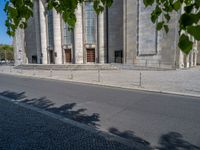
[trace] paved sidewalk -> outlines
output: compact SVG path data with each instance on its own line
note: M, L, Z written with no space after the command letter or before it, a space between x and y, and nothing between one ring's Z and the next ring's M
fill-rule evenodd
M124 88L137 89L147 90L160 92L173 93L187 95L200 96L200 67L193 68L186 70L179 70L157 71L148 71L126 70L105 70L97 71L99 70L81 71L66 71L44 70L25 70L15 69L10 66L0 66L0 73L3 73L24 76L28 76L42 78L48 78L60 80L79 82L96 84L103 85L120 87Z

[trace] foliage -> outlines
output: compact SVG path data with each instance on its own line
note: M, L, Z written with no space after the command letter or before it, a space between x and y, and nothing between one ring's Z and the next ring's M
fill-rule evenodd
M189 54L193 47L193 43L192 39L200 41L200 26L198 24L200 17L200 0L143 0L146 7L154 5L155 9L152 11L151 18L152 22L156 24L156 29L159 30L164 29L167 33L169 30L168 24L171 19L171 12L175 11L180 14L182 7L184 11L181 15L179 21L179 28L180 28L179 32L180 36L179 43L179 47L184 53ZM7 25L7 32L10 36L14 36L15 32L18 27L22 28L26 28L28 19L33 16L33 0L6 0L7 2L4 9L7 14L6 27ZM88 1L88 0L47 0L48 3L47 8L50 9L55 8L57 12L62 15L64 21L68 24L70 28L73 28L76 22L75 10L76 10L78 5ZM105 7L111 7L113 0L90 0L94 2L94 9L98 14L103 11ZM162 18L161 22L159 18Z
M155 8L152 12L151 15L151 19L154 24L156 24L157 30L165 29L166 33L170 30L169 29L168 24L171 19L171 15L174 11L178 13L179 14L181 13L179 20L179 33L180 35L178 47L186 54L189 54L193 47L193 43L192 39L194 39L198 41L200 40L200 27L199 23L200 17L200 0L143 0L146 7L151 6L155 6Z
M7 16L6 25L8 30L7 31L8 35L13 36L14 36L15 32L18 27L22 28L26 28L28 19L33 16L33 6L34 0L6 0L6 3L4 11L6 12ZM73 28L76 22L75 10L76 10L78 5L88 1L89 0L47 0L48 3L47 8L50 9L55 8L56 11L62 15L63 19L67 24L68 22L69 27ZM114 0L90 0L94 2L94 8L97 13L98 14L103 11L105 7L110 7L113 1Z
M14 60L14 56L13 47L9 45L4 45L0 44L0 61L3 60Z

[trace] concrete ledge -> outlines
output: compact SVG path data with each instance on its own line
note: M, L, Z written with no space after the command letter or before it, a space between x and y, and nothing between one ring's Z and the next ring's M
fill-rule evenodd
M119 69L117 67L110 64L76 64L60 65L50 64L46 65L38 64L28 64L26 65L20 65L15 67L15 69L34 70L32 69L41 70L51 70L49 69L56 70L115 70Z

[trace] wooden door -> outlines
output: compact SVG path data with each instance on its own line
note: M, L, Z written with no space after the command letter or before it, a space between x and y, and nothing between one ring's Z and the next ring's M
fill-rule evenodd
M67 63L71 63L72 61L71 53L71 49L66 49L65 52L65 62Z
M87 62L95 62L95 49L87 49Z

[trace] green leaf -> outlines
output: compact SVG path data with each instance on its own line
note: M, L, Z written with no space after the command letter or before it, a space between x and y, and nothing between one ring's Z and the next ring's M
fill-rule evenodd
M164 16L167 21L168 23L171 18L169 14L164 14Z
M168 33L169 32L169 28L168 25L164 25L165 32Z
M143 0L143 2L146 7L152 5L154 2L154 0Z
M151 20L154 24L158 18L161 14L162 13L162 9L157 5L153 12L151 14Z
M178 0L173 4L173 8L177 11L180 9L181 5L181 4L180 0Z
M180 21L181 22L179 22L181 27L186 28L186 26L190 26L194 24L194 23L198 23L199 19L200 19L199 16L200 15L193 14L189 14L185 13L181 16Z
M200 25L196 25L198 26L191 26L187 27L187 32L192 35L195 39L199 41L200 39Z
M181 50L186 54L189 54L193 47L193 42L190 41L188 36L184 34L182 34L179 40L179 41L178 45Z
M156 29L159 31L163 28L164 22L164 21L157 23Z

